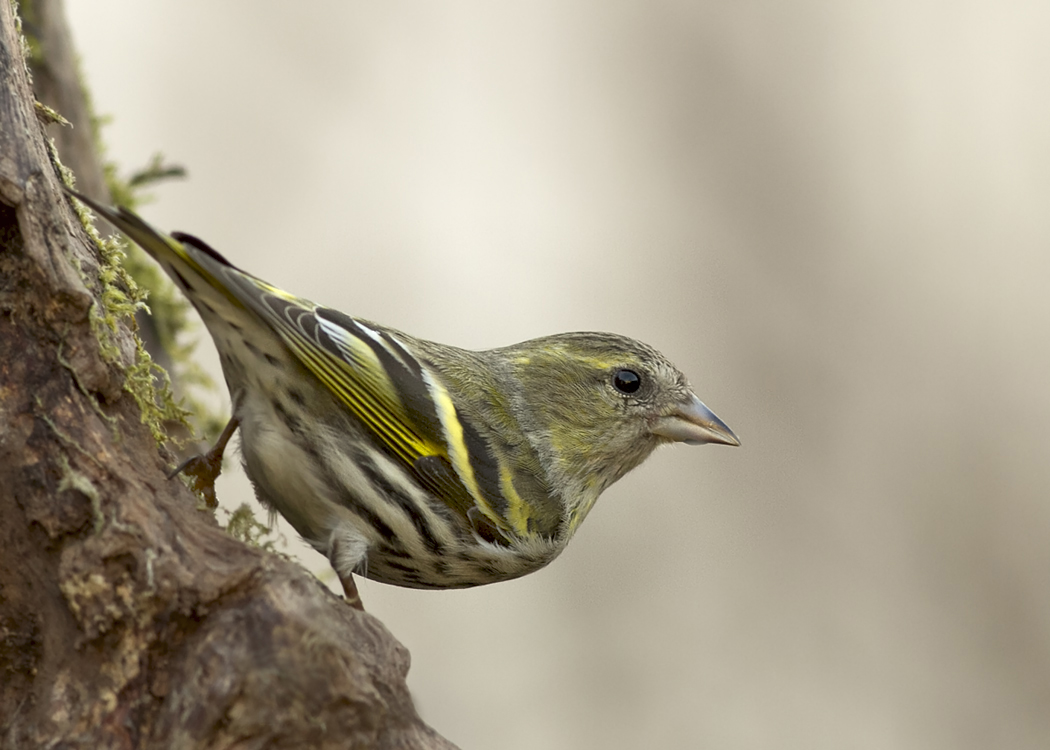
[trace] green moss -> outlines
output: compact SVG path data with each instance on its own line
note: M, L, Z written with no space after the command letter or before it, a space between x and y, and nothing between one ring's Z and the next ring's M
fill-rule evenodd
M276 552L276 539L270 537L274 532L272 527L257 520L250 505L243 504L229 514L229 518L225 528L228 533L235 538L247 544L264 549L271 552Z
M102 238L95 228L86 209L76 204L75 209L88 236L94 243L98 253L98 278L89 276L74 258L74 264L85 284L97 296L89 311L89 324L99 344L100 355L105 362L124 371L123 389L134 398L141 411L141 419L158 443L162 444L169 439L163 423L168 420L180 422L192 433L189 411L177 403L171 390L169 375L155 364L139 338L134 336L135 350L131 363L125 366L117 339L120 323L127 325L133 333L137 331L136 312L148 309L146 302L149 293L135 281L125 266L127 242L117 237ZM72 175L59 161L53 142L48 141L49 151L52 160L66 184L72 186Z
M163 154L155 153L147 166L133 173L128 180L128 186L132 189L136 189L168 179L180 179L186 176L186 171L181 165L165 163Z
M72 126L70 122L54 109L45 105L38 101L34 102L37 117L45 124L60 124L64 126Z

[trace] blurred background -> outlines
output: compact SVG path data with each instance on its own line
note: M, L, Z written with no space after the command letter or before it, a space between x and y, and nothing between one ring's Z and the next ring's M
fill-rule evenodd
M745 2L324 2L67 0L70 21L97 110L115 118L104 134L111 156L130 173L158 151L190 170L187 181L162 185L143 214L160 227L194 232L254 274L310 299L440 341L479 349L564 330L612 330L653 343L690 375L698 393L742 438L743 448L667 448L606 493L568 550L551 568L517 581L467 591L421 592L362 582L363 601L412 652L411 686L423 718L465 750L547 748L1050 748L1050 16L1047 3L1013 1ZM252 497L240 468L232 465L218 487L229 507ZM303 551L303 564L332 580L323 558ZM199 355L217 375L217 359L207 339Z

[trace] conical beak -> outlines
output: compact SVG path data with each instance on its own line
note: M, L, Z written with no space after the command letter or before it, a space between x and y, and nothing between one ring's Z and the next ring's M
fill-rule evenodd
M649 429L652 434L674 441L694 445L710 443L739 446L740 442L732 430L694 395L691 400L677 407L672 414L657 419Z

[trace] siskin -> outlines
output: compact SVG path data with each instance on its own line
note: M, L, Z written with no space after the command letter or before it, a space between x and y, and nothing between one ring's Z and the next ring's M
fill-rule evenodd
M565 333L486 351L471 351L428 341L301 299L238 269L200 239L179 232L164 236L125 208L112 209L73 193L143 248L163 267L199 312L216 345L232 402L232 418L214 448L181 466L212 492L226 442L239 427L244 467L260 501L283 516L304 539L331 561L351 605L362 607L352 573L386 583L415 588L462 588L515 578L542 568L560 554L603 490L644 461L658 445L669 443L740 445L734 433L694 395L684 375L656 350L638 341L610 333Z

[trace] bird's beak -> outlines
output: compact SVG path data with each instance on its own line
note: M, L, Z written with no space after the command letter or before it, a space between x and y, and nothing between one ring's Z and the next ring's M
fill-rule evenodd
M669 415L661 417L654 421L650 428L652 434L674 441L694 445L710 443L739 446L740 442L732 430L693 394L691 400L680 405Z

